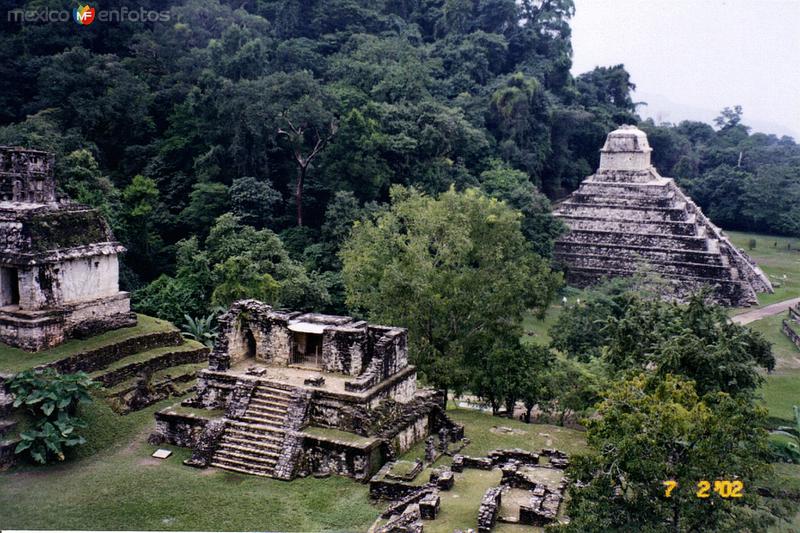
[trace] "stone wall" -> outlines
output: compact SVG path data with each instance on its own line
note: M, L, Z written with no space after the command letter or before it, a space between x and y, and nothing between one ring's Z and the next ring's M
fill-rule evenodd
M482 498L478 512L478 533L489 533L496 523L501 503L501 499L503 487L493 487L488 489Z
M794 330L792 326L790 321L784 319L782 322L782 330L785 335L793 342L798 349L800 349L800 336Z
M55 181L53 175L54 155L43 151L25 149L17 147L5 147L0 147L0 201L42 203L52 202L56 201L55 188Z
M322 367L324 371L357 376L362 373L364 363L367 358L367 338L366 323L362 322L352 326L339 326L326 328L323 334L322 359Z
M172 412L169 408L155 413L156 427L149 439L151 443L156 444L166 443L177 446L189 448L194 448L197 444L202 433L211 419L195 415Z
M305 434L302 442L303 456L300 462L300 471L318 476L339 475L350 477L359 481L366 481L378 468L383 463L380 448L380 441L374 441L365 445L356 445L350 442L342 441L329 438L320 438Z

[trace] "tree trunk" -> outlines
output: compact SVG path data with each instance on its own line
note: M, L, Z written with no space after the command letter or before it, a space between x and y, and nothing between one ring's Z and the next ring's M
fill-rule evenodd
M298 168L298 174L295 192L296 210L297 225L298 227L303 225L303 187L306 171L306 167L301 164Z
M516 404L516 399L514 398L507 398L506 401L507 418L512 419L514 418L514 412Z
M531 421L531 413L533 408L532 404L530 407L526 405L526 409L524 421L529 424Z

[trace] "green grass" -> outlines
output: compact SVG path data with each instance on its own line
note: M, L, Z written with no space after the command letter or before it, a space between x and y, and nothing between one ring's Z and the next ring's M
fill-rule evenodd
M758 299L761 306L800 296L800 240L790 238L729 231L724 232L737 247L741 248L753 258L767 275L773 284L779 283L781 287L775 287L775 294L759 294ZM756 249L750 250L748 246L749 239L756 239ZM787 249L788 244L791 248Z
M449 408L447 414L454 420L465 425L466 437L470 438L470 444L460 453L472 456L484 456L490 451L497 448L520 448L533 451L538 451L543 448L556 448L571 454L587 451L583 432L558 426L539 424L527 424L517 420L491 416L475 410L456 408ZM424 457L424 441L417 443L403 455L402 459L411 461ZM492 429L496 427L506 427L517 431L512 434L500 432Z
M191 454L188 450L169 447L175 454L162 461L149 457L156 447L146 444L146 436L154 426L153 413L175 401L169 400L126 416L115 415L104 402L97 401L85 411L92 428L86 435L89 442L72 462L44 467L26 467L0 474L0 523L5 528L43 529L218 530L365 531L382 509L369 503L367 486L342 477L298 479L290 483L209 469L200 471L181 464Z
M794 371L787 371L768 376L764 385L762 386L761 391L763 398L763 403L768 410L771 417L777 418L788 423L792 423L794 419L793 409L793 405L800 405L800 370Z
M86 339L74 339L51 349L35 353L28 352L0 343L0 372L18 372L34 366L51 362L67 357L73 354L92 350L139 336L158 332L175 331L175 327L168 322L144 315L138 315L138 324L133 327L114 330Z
M780 419L788 423L794 419L792 405L800 405L800 350L781 332L781 322L788 314L784 312L748 324L747 327L759 332L772 344L773 353L776 359L776 370L769 374L765 375L766 380L761 389L764 405L768 410L771 417Z
M759 332L772 344L773 353L776 359L776 367L779 371L783 370L800 369L800 351L788 337L781 330L783 320L787 318L788 312L787 311L747 324L747 327Z
M523 343L537 343L543 345L549 345L551 338L548 331L557 320L564 308L559 303L549 306L544 317L540 320L533 312L528 312L523 319L523 329L524 333L522 339Z

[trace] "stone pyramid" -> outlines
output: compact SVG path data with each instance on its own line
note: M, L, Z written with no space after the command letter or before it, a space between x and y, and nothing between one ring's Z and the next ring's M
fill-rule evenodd
M733 245L718 227L711 223L694 202L682 192L673 179L661 177L650 163L651 150L645 133L634 126L627 125L609 133L602 149L599 168L595 174L586 178L575 192L557 206L554 212L570 229L556 242L555 257L566 267L568 283L582 288L609 277L629 276L643 269L655 273L672 284L679 299L705 286L712 290L712 298L721 305L738 306L757 304L756 292L773 292L769 280L748 255Z

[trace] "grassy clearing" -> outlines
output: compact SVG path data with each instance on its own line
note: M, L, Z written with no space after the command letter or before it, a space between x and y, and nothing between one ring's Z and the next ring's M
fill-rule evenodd
M90 430L86 434L89 442L70 463L45 467L26 467L0 474L0 523L5 528L32 529L183 530L218 530L365 531L381 509L368 503L366 485L338 477L321 480L312 478L286 482L213 470L196 470L181 464L189 455L189 451L177 448L169 459L162 461L149 457L156 448L146 444L146 436L153 427L153 412L170 404L174 398L126 416L115 415L104 402L97 401L86 410L86 418L90 420Z
M107 332L88 339L74 339L51 349L35 353L31 353L0 343L0 372L18 372L32 367L61 359L76 353L92 350L139 336L164 331L174 331L175 327L169 322L144 315L138 315L138 322L136 326Z
M780 419L788 423L793 420L792 405L800 405L800 352L797 348L781 331L781 323L788 313L783 312L748 324L747 327L759 332L772 344L773 353L776 359L776 370L765 376L766 380L761 389L763 403L768 410L771 417Z
M725 231L726 234L736 246L746 251L758 264L769 277L772 283L776 285L774 294L763 294L757 295L761 306L800 296L800 240L791 238L730 231ZM753 238L757 244L753 250L749 249L749 242Z
M448 408L448 415L454 420L465 425L466 435L470 440L470 444L463 450L463 454L473 456L484 456L492 449L501 448L520 448L537 452L542 448L556 448L571 454L587 451L583 432L558 426L539 424L526 424L518 420L496 417L475 410L455 408ZM424 457L424 442L419 442L401 457L406 460ZM508 433L498 430L499 427L510 428L514 433Z

